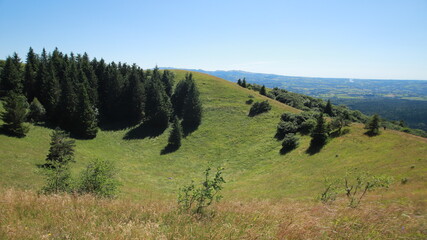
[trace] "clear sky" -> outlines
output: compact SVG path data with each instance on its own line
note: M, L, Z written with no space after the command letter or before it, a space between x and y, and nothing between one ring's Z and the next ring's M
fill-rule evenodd
M253 1L249 0L174 0L118 1L66 0L38 1L0 0L0 58L4 58L15 51L23 58L31 45L39 54L44 46L50 52L56 47L63 52L87 53L92 57L103 58L108 61L135 63L144 68L151 68L157 65L163 67L192 68L211 70L238 70L299 76L401 79L427 79L427 0L282 0L278 1L266 0Z

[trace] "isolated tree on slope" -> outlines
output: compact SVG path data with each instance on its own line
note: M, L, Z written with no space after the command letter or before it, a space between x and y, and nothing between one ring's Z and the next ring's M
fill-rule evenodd
M261 87L259 94L260 92L260 94L265 96L266 94L266 89L264 85Z
M376 113L375 116L374 114L368 123L367 123L366 127L368 130L367 134L368 133L370 135L379 135L380 131L379 132L380 124L380 119L378 115Z
M168 141L168 145L175 148L179 148L181 145L182 133L182 129L178 118L176 117L175 116L172 127Z
M20 137L24 137L29 130L28 126L24 125L24 123L26 120L28 112L28 104L26 99L24 95L19 95L14 92L10 92L8 96L6 97L4 105L5 112L1 113L1 117L4 123L3 126L4 130L13 135Z
M314 146L322 146L326 144L328 136L327 137L327 132L325 120L323 117L323 115L322 113L317 117L316 126L312 132L312 139L311 144Z

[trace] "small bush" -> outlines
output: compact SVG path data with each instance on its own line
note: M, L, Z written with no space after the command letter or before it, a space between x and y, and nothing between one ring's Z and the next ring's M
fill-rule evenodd
M51 164L46 168L42 170L46 181L45 186L42 186L41 193L46 194L57 194L63 192L70 192L72 188L71 189L72 181L71 176L71 172L68 164L62 164L58 162L51 162Z
M40 122L44 121L46 113L46 111L42 104L39 102L37 98L34 98L30 105L28 119L32 122Z
M282 154L285 153L289 152L293 150L299 146L299 139L295 134L291 133L287 134L286 134L282 143L282 147L281 152Z
M204 171L205 179L199 187L196 186L193 181L188 185L181 188L178 198L178 204L183 211L190 211L197 214L202 214L205 208L209 206L215 201L219 201L222 197L219 193L222 189L222 185L225 181L222 176L223 168L218 167L216 172L213 178L210 177L211 168L209 167Z
M311 134L311 133L315 127L316 125L316 121L313 119L309 119L305 121L301 124L300 129L301 134Z
M245 103L249 105L250 105L255 101L252 99L248 99Z
M117 171L113 164L108 161L96 159L92 161L87 165L86 169L82 171L77 191L83 194L87 193L92 194L103 197L112 197L116 195L117 190L119 183L116 179Z
M267 112L270 110L271 110L271 106L267 100L262 102L257 102L253 104L248 115L252 117L262 113Z

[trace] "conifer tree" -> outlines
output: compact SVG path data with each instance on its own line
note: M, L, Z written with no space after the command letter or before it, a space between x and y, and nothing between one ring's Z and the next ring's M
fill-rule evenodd
M247 87L246 79L244 77L241 85L241 86L245 88Z
M184 103L188 93L190 86L190 85L194 84L194 81L191 73L187 73L184 80L183 80L179 82L178 83L172 96L172 101L175 115L179 117L180 118L182 118L183 113Z
M0 77L2 79L0 89L6 92L12 91L18 94L22 94L23 92L23 77L21 63L20 59L16 53L14 53L13 57L7 57L3 70Z
M331 104L330 100L328 100L324 110L324 114L325 113L332 117L334 116L332 108L332 104Z
M49 152L46 158L47 163L52 165L58 167L65 165L71 162L75 162L74 157L74 153L75 141L69 139L69 135L61 129L57 128L52 132Z
M47 114L49 121L56 122L58 117L57 112L57 107L59 102L61 91L58 79L56 77L52 64L47 65L41 64L40 69L42 76L41 75L42 80L40 92L40 100L43 105L46 109Z
M193 82L189 87L187 95L184 102L183 111L183 126L186 128L190 127L191 128L196 128L201 124L202 114L202 104L199 97L199 92L197 87L195 83Z
M172 95L172 91L174 83L174 73L168 70L164 70L162 76L161 80L164 86L165 90L169 97L173 96Z
M38 69L38 58L31 47L30 46L29 53L28 51L26 62L24 76L24 91L28 101L32 101L33 99L36 95L36 81Z
M312 138L311 142L312 146L322 146L326 144L328 136L327 134L327 130L325 120L323 117L323 116L322 112L317 118L316 125L311 134Z
M138 69L135 64L132 68L129 78L128 94L130 106L130 115L131 119L135 122L141 122L143 119L145 115L146 97L145 89L144 85L141 80L141 75Z
M378 115L376 114L374 115L373 115L367 124L366 127L368 130L367 134L374 136L375 135L379 135L380 133L379 129L380 127L380 119Z
M239 78L237 82L237 83L240 87L242 84L242 82L240 78Z
M19 137L24 137L29 130L28 126L24 125L24 123L26 120L28 112L28 104L25 96L16 93L11 91L5 100L4 106L5 112L1 113L1 117L4 123L3 125L3 129L10 134Z
M264 85L263 85L260 90L259 92L260 94L265 96L266 94L266 89Z
M169 98L160 80L158 73L154 69L152 79L148 83L147 92L146 111L145 111L150 123L154 126L161 128L167 128L172 111L172 106Z
M168 145L172 147L177 149L178 148L181 146L182 133L182 129L179 121L177 117L174 117L174 119L172 127L168 141Z
M59 105L60 107L58 113L62 114L59 123L62 128L68 131L75 132L76 128L78 112L78 106L79 102L75 87L75 84L77 80L76 72L77 70L75 65L74 58L71 58L66 71L65 77L62 82L62 92Z
M78 110L78 114L77 125L79 135L84 138L91 139L95 138L98 130L97 112L95 108L91 103L86 89L84 85L81 85L81 89L80 102Z

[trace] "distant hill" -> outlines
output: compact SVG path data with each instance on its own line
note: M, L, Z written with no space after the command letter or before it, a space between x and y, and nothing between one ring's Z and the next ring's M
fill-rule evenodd
M202 72L225 79L229 81L235 82L240 78L246 78L246 82L259 84L271 88L277 87L285 89L289 91L303 94L324 99L330 99L336 104L343 104L348 106L352 109L357 110L370 115L376 113L389 120L404 120L410 127L421 129L427 131L427 81L417 80L389 80L367 79L327 78L285 76L272 74L256 73L235 70L227 71L207 71L199 69L186 69L193 71Z

